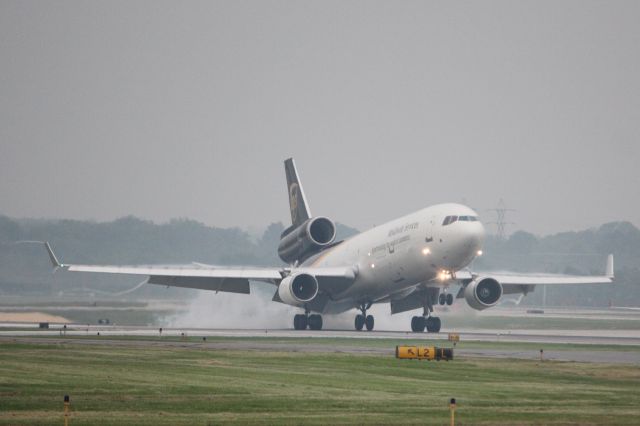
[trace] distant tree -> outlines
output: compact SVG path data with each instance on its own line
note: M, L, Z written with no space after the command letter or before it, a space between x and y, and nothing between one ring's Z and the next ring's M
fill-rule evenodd
M257 244L257 249L259 252L259 257L261 260L261 264L266 265L278 265L282 263L277 254L277 251L280 240L280 236L284 229L284 225L280 222L274 222L267 227Z
M211 264L239 264L271 266L283 265L276 253L284 225L279 222L270 224L258 240L252 239L248 233L238 228L216 228L193 220L180 218L159 225L130 215L110 222L66 220L17 220L0 215L0 293L12 293L57 294L84 288L114 293L140 283L140 277L69 273L59 272L53 277L46 253L41 245L10 244L17 240L34 240L51 241L61 261L94 264L149 264L156 263L173 264L195 262ZM613 286L559 286L547 292L549 304L591 304L595 306L606 306L610 302L620 305L640 305L640 230L628 222L611 222L598 228L575 232L565 232L540 238L523 231L515 232L506 242L487 235L483 256L476 260L473 266L475 270L510 270L528 272L560 272L575 274L602 274L607 253L614 253L616 280ZM139 297L178 297L192 293L156 286L144 286L134 296ZM357 234L357 230L343 224L337 224L337 241ZM524 299L524 303L540 303L542 293L539 289Z
M539 241L534 235L527 232L522 231L518 231L513 234L510 237L506 242L504 246L505 249L512 252L517 252L521 254L529 254L533 252L537 248Z
M20 227L17 222L5 216L0 216L0 242L6 242L15 241L20 239L21 231Z

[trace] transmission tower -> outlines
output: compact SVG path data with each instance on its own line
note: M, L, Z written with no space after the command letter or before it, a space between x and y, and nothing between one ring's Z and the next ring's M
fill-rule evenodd
M507 212L512 212L516 209L510 209L506 208L505 204L503 199L501 198L499 202L497 207L493 209L488 209L488 210L496 213L496 222L488 222L488 224L492 224L496 225L497 231L496 235L499 240L504 240L506 235L505 234L505 229L507 225L512 225L516 223L512 222L507 222L506 217Z

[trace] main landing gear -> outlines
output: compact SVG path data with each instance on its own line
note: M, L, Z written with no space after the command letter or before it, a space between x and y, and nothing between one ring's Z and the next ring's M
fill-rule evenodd
M312 330L321 330L323 323L322 316L318 314L310 314L308 310L305 310L305 314L296 314L294 317L294 330L304 330L308 328Z
M371 315L367 315L366 311L371 307L371 303L366 304L362 304L359 308L362 313L355 316L355 329L360 331L366 326L367 331L371 331L374 327L374 317Z
M428 332L439 333L441 326L441 321L439 317L427 316L429 317L421 316L413 316L411 322L411 328L413 332L422 332L426 329Z
M423 316L413 316L411 322L411 328L413 332L422 332L426 329L428 332L437 333L441 330L441 321L439 317L432 316L433 310L433 302L437 297L440 304L448 303L450 298L451 303L453 303L453 295L449 294L440 294L438 298L438 291L436 288L435 293L429 291L429 289L424 293L423 304Z

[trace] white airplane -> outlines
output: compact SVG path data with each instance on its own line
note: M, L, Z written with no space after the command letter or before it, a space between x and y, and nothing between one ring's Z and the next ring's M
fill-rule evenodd
M479 275L466 269L476 256L481 255L485 231L476 213L468 207L458 204L441 204L429 207L391 221L342 241L335 241L336 229L333 221L326 217L312 215L293 160L289 158L285 162L292 225L282 233L277 254L290 266L265 268L243 267L235 268L196 264L184 266L102 266L63 264L59 262L49 244L45 243L51 261L54 267L76 272L110 273L148 276L147 283L161 285L246 294L250 293L250 281L266 282L276 287L273 300L304 309L304 313L294 315L294 329L322 329L322 314L336 314L356 308L362 312L355 317L355 329L373 330L374 318L366 312L373 304L389 303L392 314L423 308L422 315L412 317L411 328L414 332L440 332L441 320L433 315L435 304L452 305L455 296L447 290L460 285L455 298L464 299L474 309L481 310L495 306L504 294L528 294L536 285L583 284L613 283L613 255L608 255L605 276L530 275L493 273Z

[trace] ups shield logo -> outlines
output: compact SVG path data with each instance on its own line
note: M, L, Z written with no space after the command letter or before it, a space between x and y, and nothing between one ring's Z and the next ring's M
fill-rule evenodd
M300 192L299 185L295 182L290 185L289 190L290 207L292 222L297 224L298 220L298 208L299 204Z

